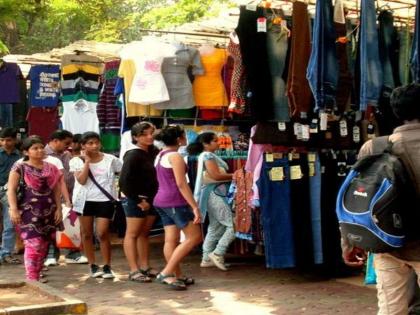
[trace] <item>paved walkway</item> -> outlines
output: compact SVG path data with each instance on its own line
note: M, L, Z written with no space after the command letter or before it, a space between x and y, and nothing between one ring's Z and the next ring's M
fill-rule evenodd
M140 284L127 281L126 264L121 245L115 245L113 249L113 268L117 275L116 280L91 279L87 277L88 265L64 265L52 267L48 273L48 285L63 291L87 302L90 314L99 315L130 315L134 314L157 315L173 314L214 315L251 315L282 314L286 315L303 314L321 315L326 314L355 314L372 315L376 313L376 303L375 290L334 280L322 281L300 275L296 271L284 270L267 270L262 263L233 259L231 271L223 272L213 268L205 269L198 267L200 258L197 254L189 258L184 265L184 273L196 277L196 284L183 292L170 291L163 285L155 283ZM1 265L0 270L0 279L24 279L24 266L9 266ZM156 267L162 267L161 243L153 244L154 259L152 264Z

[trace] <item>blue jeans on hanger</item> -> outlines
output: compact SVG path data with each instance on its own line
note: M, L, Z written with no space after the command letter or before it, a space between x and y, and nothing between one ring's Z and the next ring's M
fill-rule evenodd
M394 20L392 12L388 10L382 10L379 14L378 18L379 24L379 35L380 59L382 64L383 76L383 92L387 94L383 96L389 97L392 91L398 84L399 79L397 78L394 79L394 73L397 74L397 71L393 71L397 66L397 60L396 56L394 52L396 48L395 45Z
M322 264L324 260L323 257L322 234L321 217L321 166L320 159L317 153L314 164L315 175L309 177L310 197L311 216L312 226L313 245L314 255L314 264Z
M263 227L264 242L265 248L266 268L287 268L295 266L295 257L293 232L290 203L290 172L288 164L288 159L278 159L268 163L264 157L261 175L257 183L260 195L261 213L261 219ZM270 172L273 167L283 167L284 179L281 181L275 181L270 179Z
M316 12L312 36L312 49L307 71L307 77L311 89L315 99L315 110L322 109L333 109L335 106L335 96L337 87L339 67L336 51L336 33L333 18L333 9L331 0L318 0L316 3Z
M420 81L420 26L420 7L419 9L420 4L420 0L417 0L416 3L415 24L415 30L412 48L411 55L411 67L412 77L414 82L419 83Z
M401 85L407 85L410 81L410 52L412 37L411 39L410 29L408 25L402 29L399 33L400 44L399 51L399 74Z
M274 16L268 17L267 40L267 47L268 59L272 80L274 104L274 120L286 122L290 121L290 116L289 112L288 99L286 95L286 83L282 77L286 63L286 59L288 47L288 37L287 31L283 26L273 23Z
M383 82L382 66L380 61L379 52L378 32L376 24L376 15L375 0L361 0L361 15L360 38L360 110L365 111L368 105L377 106L378 101L381 94Z

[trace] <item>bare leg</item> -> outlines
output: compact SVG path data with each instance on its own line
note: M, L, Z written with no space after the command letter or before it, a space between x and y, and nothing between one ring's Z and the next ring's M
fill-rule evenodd
M110 265L111 261L111 246L110 241L109 228L110 220L105 218L97 218L96 221L96 232L100 242L100 248L101 252L104 262L105 265Z
M128 262L129 266L131 272L138 271L139 267L137 263L139 253L137 249L137 244L141 229L143 228L145 222L145 218L126 218L127 226L123 247L124 247L124 252Z
M93 243L93 227L94 217L90 216L80 216L79 219L80 219L82 240L83 242L84 252L88 260L89 265L90 264L95 264L95 251Z

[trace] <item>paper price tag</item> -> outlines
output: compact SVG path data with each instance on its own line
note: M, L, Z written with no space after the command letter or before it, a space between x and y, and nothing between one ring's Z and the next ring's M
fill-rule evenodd
M367 135L368 139L373 139L375 136L375 128L373 124L369 123L367 127Z
M360 141L360 128L358 126L354 126L353 129L353 140L355 143L359 143Z
M261 17L257 19L257 32L267 32L267 25L266 21L267 22L266 18L262 17Z
M324 131L327 130L328 122L328 114L326 113L320 113L320 130Z
M316 160L316 154L314 153L308 153L308 162L314 163Z
M301 126L302 132L302 140L304 141L308 141L310 138L310 130L309 125L301 125L302 127Z
M293 153L292 154L292 159L300 159L300 154L295 152Z
M274 155L270 153L268 153L268 155L267 153L265 157L266 161L267 162L273 162L274 160Z
M300 112L300 118L303 119L307 119L308 115L307 112Z
M282 159L283 157L283 153L273 153L274 157L274 159Z
M310 128L309 132L314 134L317 133L318 133L318 119L312 119L310 126Z
M309 168L309 176L311 177L315 176L315 165L314 163L310 163L308 164Z
M246 6L246 10L252 11L256 11L257 9L257 4L247 4Z
M278 122L278 129L281 131L286 131L286 123L284 122Z
M345 119L341 119L339 124L340 128L340 136L345 137L348 135L347 121Z
M301 179L303 176L300 165L295 165L290 167L290 179L293 180Z
M270 179L273 181L280 181L284 180L284 174L283 167L273 167L270 171Z

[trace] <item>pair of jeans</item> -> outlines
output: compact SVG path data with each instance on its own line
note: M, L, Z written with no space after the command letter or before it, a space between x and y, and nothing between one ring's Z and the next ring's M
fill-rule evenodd
M309 180L310 200L311 217L312 227L312 234L314 257L314 264L323 264L323 252L322 237L321 214L321 164L318 155L314 153L315 157L315 162L308 161L308 163L313 163L314 174L310 174Z
M387 98L395 87L400 85L399 83L399 79L397 75L397 71L398 67L396 51L396 34L394 28L394 22L393 13L388 10L382 10L379 14L378 18L379 24L379 45L380 59L382 64L383 76L383 92Z
M10 256L13 252L15 245L16 236L16 232L14 227L10 219L9 211L9 207L6 193L2 192L0 195L0 199L3 217L3 222L2 241L0 251L0 262L5 257Z
M4 128L13 126L13 104L0 104L0 127Z
M260 195L261 213L261 220L263 228L263 232L265 249L266 268L287 268L295 266L295 250L290 199L290 171L288 163L288 159L276 159L272 162L267 162L265 157L264 160L260 177L257 183ZM278 167L282 168L284 175L284 179L280 181L275 181L270 179L270 173L274 167Z
M376 24L376 15L375 0L361 0L361 14L360 37L360 110L365 111L368 105L377 106L382 90L383 80L382 67L379 54L378 32Z
M402 85L407 85L410 81L410 51L412 38L410 32L410 28L408 24L407 26L401 29L399 33L399 45L400 43L399 52L399 78Z
M313 237L311 215L309 176L309 170L307 156L302 154L297 158L289 161L289 165L290 169L295 168L299 168L303 176L299 180L298 178L290 180L290 197L293 231L295 248L296 266L303 270L307 270L312 269L314 262Z
M312 95L306 75L308 65L311 52L310 39L310 27L308 11L308 5L299 1L295 1L293 4L292 29L291 43L287 85L287 94L289 98L289 106L292 117L299 118L307 114L311 110L312 102Z
M251 114L254 119L258 121L265 121L273 118L273 95L271 78L267 53L267 32L257 32L257 22L259 18L264 18L264 8L258 7L256 11L247 10L245 6L241 6L238 24L235 30L239 38L241 52L243 63L246 69L247 80L247 84L249 88Z
M285 68L288 45L288 31L284 26L273 23L274 16L269 16L268 19L267 45L268 59L272 80L274 104L274 119L278 121L290 121L288 102L286 94L286 87L285 82L282 77Z
M420 81L420 26L420 11L419 4L420 6L419 0L417 0L416 10L415 17L415 30L412 47L411 54L410 62L411 64L411 68L412 78L414 82L419 83Z
M336 35L333 18L333 8L331 0L316 0L316 10L312 38L312 49L307 71L307 78L315 100L315 110L335 109L335 99L337 87L339 69L336 51Z

